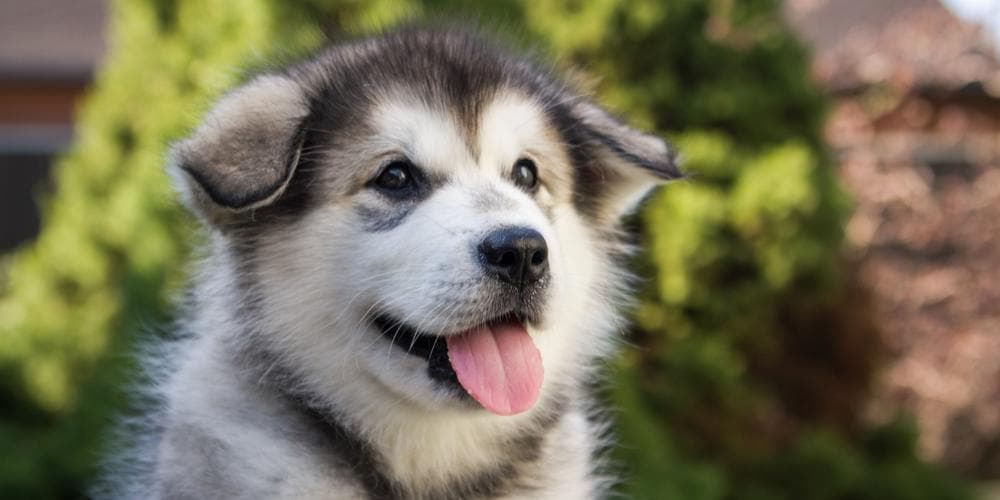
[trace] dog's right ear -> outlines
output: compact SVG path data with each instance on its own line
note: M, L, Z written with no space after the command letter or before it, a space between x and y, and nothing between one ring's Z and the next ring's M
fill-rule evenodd
M188 207L210 223L222 225L240 213L269 205L281 196L294 174L299 160L303 136L303 123L309 108L301 87L295 82L283 76L265 75L254 79L221 98L189 137L176 144L171 150L169 172Z

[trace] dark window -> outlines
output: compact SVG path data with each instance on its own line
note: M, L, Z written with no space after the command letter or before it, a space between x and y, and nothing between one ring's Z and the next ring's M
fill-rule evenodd
M30 239L37 235L39 228L39 212L36 203L37 195L48 175L53 154L41 152L23 153L0 152L0 215L0 252L5 252Z

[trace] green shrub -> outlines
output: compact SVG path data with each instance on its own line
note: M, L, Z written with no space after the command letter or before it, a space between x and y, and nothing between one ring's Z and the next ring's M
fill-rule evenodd
M0 295L0 392L2 397L0 487L6 497L77 497L93 475L102 435L126 398L120 389L133 371L128 354L139 331L170 320L169 297L182 286L192 226L177 206L161 169L166 144L189 129L214 96L239 81L243 70L314 48L328 35L360 32L407 17L459 11L515 29L570 68L580 68L605 103L637 124L669 135L682 152L691 178L657 194L637 222L649 250L635 265L646 281L629 339L635 344L611 367L620 445L615 449L625 494L633 498L732 499L898 499L966 498L962 485L913 457L912 432L903 426L869 430L854 419L878 360L875 336L864 315L865 304L837 259L842 227L849 209L819 140L824 101L807 77L807 56L781 23L776 0L497 1L486 4L456 0L338 0L120 0L113 2L110 53L80 114L76 145L56 164L53 192L44 199L44 229L39 238L7 259Z

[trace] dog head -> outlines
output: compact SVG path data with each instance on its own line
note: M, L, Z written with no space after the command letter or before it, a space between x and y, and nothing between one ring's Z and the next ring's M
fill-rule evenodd
M287 70L255 77L220 100L190 137L174 146L171 171L187 204L214 231L217 255L235 275L230 312L248 331L241 333L264 345L309 389L345 403L356 393L377 391L423 409L458 411L483 408L504 416L524 412L579 378L592 359L608 350L622 278L612 259L622 247L616 229L621 219L658 183L678 176L671 151L661 139L633 130L550 75L474 36L449 32L408 31L334 47Z

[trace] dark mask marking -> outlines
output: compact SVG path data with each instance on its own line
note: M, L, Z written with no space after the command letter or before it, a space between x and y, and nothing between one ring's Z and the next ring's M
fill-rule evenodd
M403 223L416 207L416 203L404 202L381 210L370 206L360 205L355 208L355 212L361 220L365 231L370 232L385 232L394 229Z

